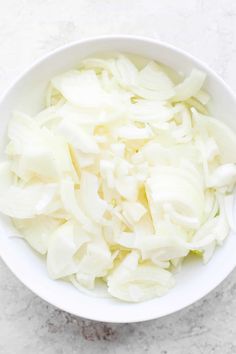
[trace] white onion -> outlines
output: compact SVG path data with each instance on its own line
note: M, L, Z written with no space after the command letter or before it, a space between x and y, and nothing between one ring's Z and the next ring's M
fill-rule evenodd
M67 278L80 289L89 289L89 293L95 288L97 280L105 282L110 295L124 301L138 302L162 295L169 291L175 282L174 273L191 251L201 255L204 263L209 261L217 247L223 243L231 228L235 230L233 190L236 182L236 134L222 122L208 115L206 105L211 98L203 88L206 74L194 68L189 76L176 85L171 79L179 74L169 76L170 71L154 61L146 62L141 68L127 56L119 54L108 59L88 58L79 63L79 70L72 70L52 78L46 97L46 107L33 118L16 111L8 126L7 160L0 163L0 212L10 216L20 235L38 252L46 256L49 275L54 279Z

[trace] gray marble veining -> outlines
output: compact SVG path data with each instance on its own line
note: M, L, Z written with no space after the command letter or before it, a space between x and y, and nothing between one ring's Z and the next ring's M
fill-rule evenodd
M236 1L232 0L114 0L0 0L0 94L14 78L36 59L51 50L71 41L95 35L118 33L144 35L163 40L185 49L210 65L236 90ZM236 353L236 270L220 286L209 295L189 308L168 317L143 323L118 325L98 323L77 318L61 311L46 303L26 289L11 273L1 261L0 264L0 354L74 354L106 353L113 354L125 353L146 354L195 354L202 353L231 354Z

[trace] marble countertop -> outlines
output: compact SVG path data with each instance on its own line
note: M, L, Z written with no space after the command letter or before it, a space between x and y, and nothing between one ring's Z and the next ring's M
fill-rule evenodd
M236 91L236 1L232 0L62 0L0 0L0 94L13 81L15 77L37 58L50 51L71 41L96 35L111 34L131 34L144 35L168 42L186 50L207 63L221 75L232 88ZM46 303L23 286L0 260L0 354L71 354L76 353L83 354L98 353L108 354L130 353L141 354L145 353L166 354L195 354L200 353L229 354L236 353L236 270L220 286L209 295L189 308L168 317L143 323L115 325L94 322L77 318L61 311Z

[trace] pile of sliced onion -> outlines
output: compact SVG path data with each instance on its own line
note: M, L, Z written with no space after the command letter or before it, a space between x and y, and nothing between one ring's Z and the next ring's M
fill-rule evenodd
M0 164L0 211L11 217L20 234L36 251L45 256L49 275L54 279L68 279L80 289L93 290L98 282L103 282L112 296L125 301L138 302L165 294L174 284L174 272L191 252L200 255L205 263L210 259L217 245L221 245L231 229L235 229L233 214L233 191L236 180L236 134L219 120L207 115L207 103L211 97L202 89L206 74L194 68L186 78L155 62L140 61L138 66L126 56L118 55L107 59L89 58L82 61L77 69L61 74L51 80L46 97L47 107L33 117L15 111L7 129L9 141L6 150L6 159Z

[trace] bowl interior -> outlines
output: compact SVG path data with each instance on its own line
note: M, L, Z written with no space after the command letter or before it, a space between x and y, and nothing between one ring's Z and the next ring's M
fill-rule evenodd
M1 216L0 221L0 253L3 259L16 276L29 288L48 302L60 308L76 315L91 319L109 322L133 322L157 318L181 309L199 299L210 291L224 279L236 265L235 251L236 247L236 237L231 233L222 247L218 248L212 259L205 267L197 257L187 261L184 265L182 271L176 275L177 285L165 296L142 303L136 304L128 304L109 298L100 298L89 296L77 290L70 284L60 281L53 281L48 277L45 263L43 259L35 254L23 240L12 236L16 233L10 223L8 218ZM54 52L37 63L26 72L8 91L0 103L0 151L4 148L7 124L13 110L21 110L32 115L43 107L45 89L50 79L55 75L68 69L75 68L81 59L98 52L116 51L133 53L159 61L187 75L194 66L203 70L207 73L206 88L212 96L212 102L209 107L212 114L218 118L223 120L236 131L236 104L235 99L231 92L221 79L208 68L190 56L169 46L146 39L126 37L109 37L93 39L76 43Z

